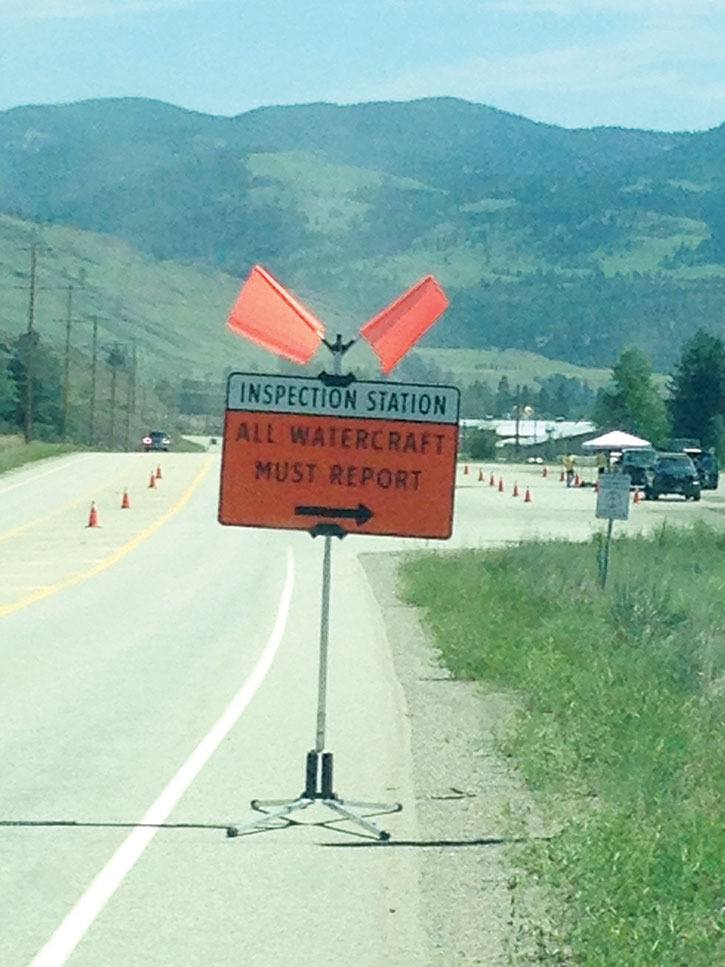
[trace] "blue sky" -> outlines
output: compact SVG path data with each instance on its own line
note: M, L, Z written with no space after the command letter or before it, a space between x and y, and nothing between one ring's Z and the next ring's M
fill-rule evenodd
M231 115L262 105L326 100L340 103L444 95L459 96L544 121L573 127L609 124L672 130L703 129L725 122L725 0L316 0L0 0L0 110L21 104L69 101L92 97L131 95L153 97L205 112Z

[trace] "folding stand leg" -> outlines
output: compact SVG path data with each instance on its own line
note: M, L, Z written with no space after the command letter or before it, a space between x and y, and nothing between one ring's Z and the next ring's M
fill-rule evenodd
M402 811L402 805L397 803L363 802L344 799L339 799L338 801L348 808L356 811L359 810L386 813L398 812Z
M227 836L233 838L241 834L257 830L278 819L283 819L293 812L305 809L319 797L318 789L319 759L318 754L313 750L306 755L305 778L305 787L302 793L295 799L269 800L252 800L251 807L256 810L263 812L265 808L271 807L272 812L266 812L259 818L248 822L240 826L227 826Z
M303 810L310 806L314 800L308 799L287 800L286 803L256 819L239 826L229 826L226 831L227 837L232 838L252 832L258 832L268 823L272 823L276 820L285 818L294 812ZM256 801L252 802L253 807L266 805L263 801ZM267 801L271 803L279 803L284 801Z
M390 834L379 827L366 818L347 808L344 800L323 800L323 805L338 813L347 819L362 827L374 835L381 840L386 841L390 840Z

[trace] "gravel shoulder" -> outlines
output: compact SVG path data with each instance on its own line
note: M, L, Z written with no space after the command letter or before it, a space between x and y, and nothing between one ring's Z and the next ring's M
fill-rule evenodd
M514 861L521 842L548 834L543 822L513 763L497 750L496 736L515 710L515 697L483 688L480 683L455 681L442 664L415 608L400 603L395 593L400 554L370 553L359 557L381 612L399 680L404 691L411 735L418 842L420 873L421 911L428 934L431 966L457 964L523 964L531 961L524 950L528 948L525 911L538 901L534 890L522 881Z

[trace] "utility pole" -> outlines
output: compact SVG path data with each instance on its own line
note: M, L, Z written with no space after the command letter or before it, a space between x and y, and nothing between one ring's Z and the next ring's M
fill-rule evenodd
M136 379L137 356L136 339L131 339L132 351L131 363L128 374L126 414L125 437L124 446L126 451L129 451L130 447L131 418L135 411Z
M110 447L113 451L115 444L115 432L116 398L116 390L117 370L115 366L113 366L111 372L110 414Z
M63 435L64 439L68 439L69 386L70 364L71 330L72 320L73 286L69 285L67 289L67 307L65 341L63 396Z
M516 406L515 429L515 452L518 456L520 449L520 420L521 398L521 388L520 384L517 384L516 391Z
M126 354L121 348L120 344L116 342L112 346L109 352L107 363L111 370L110 424L110 445L111 449L115 449L116 408L117 390L117 378L119 368L125 364L126 360Z
M24 420L24 437L26 445L32 440L33 426L33 389L34 367L35 311L36 283L37 246L34 242L30 248L30 274L27 331L27 341L25 367L26 373L25 409Z
M137 376L138 361L137 342L135 336L132 340L132 373L133 377L132 384L132 411L135 416L136 410L136 398Z
M91 395L89 415L89 444L93 447L95 440L95 411L96 407L97 373L98 339L98 317L94 315L93 320L92 349L91 390Z

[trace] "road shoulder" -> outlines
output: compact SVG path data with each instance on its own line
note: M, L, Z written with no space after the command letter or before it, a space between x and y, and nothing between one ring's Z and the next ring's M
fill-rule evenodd
M415 608L402 604L395 595L399 554L369 553L359 557L380 609L397 673L407 701L413 756L415 803L419 836L419 859L422 914L428 933L432 965L524 963L527 959L518 941L526 934L521 896L529 892L520 888L510 841L545 833L533 802L511 763L497 749L496 736L515 708L512 696L480 688L480 684L453 680L441 663Z

